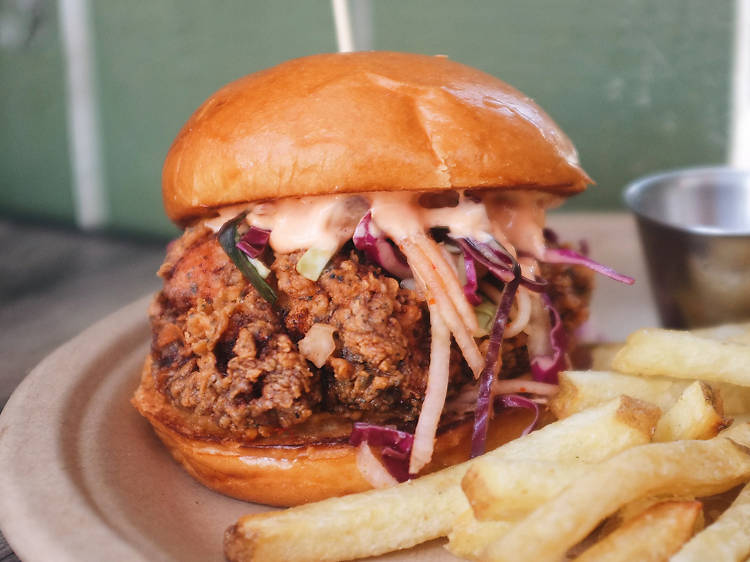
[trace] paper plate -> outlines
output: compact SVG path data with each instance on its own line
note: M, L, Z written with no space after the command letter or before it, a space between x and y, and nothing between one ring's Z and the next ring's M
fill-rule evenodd
M142 298L101 321L61 347L39 364L15 391L0 416L0 527L17 555L26 562L125 560L161 561L223 561L222 541L224 530L244 514L263 511L268 508L231 499L199 485L178 466L128 401L137 385L141 366L149 345L147 314L148 298ZM388 555L383 560L455 560L437 541L421 547Z

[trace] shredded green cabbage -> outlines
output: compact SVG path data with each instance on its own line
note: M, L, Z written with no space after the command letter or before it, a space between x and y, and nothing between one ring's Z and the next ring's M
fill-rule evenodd
M337 250L328 248L318 248L312 247L307 250L300 258L296 266L296 270L304 277L312 281L317 281L325 267Z
M481 303L473 308L479 325L479 336L482 337L489 334L493 324L497 309L497 305L493 302L484 298Z

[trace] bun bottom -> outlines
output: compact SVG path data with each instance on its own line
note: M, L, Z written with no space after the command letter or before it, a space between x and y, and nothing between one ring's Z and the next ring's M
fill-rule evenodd
M181 431L175 420L180 418L153 387L149 360L147 360L140 385L132 400L133 405L150 423L158 436L176 460L197 480L209 488L226 495L249 502L286 507L367 490L372 488L358 470L356 460L357 448L346 443L314 443L306 445L267 445L256 446L197 436L190 432ZM469 420L444 431L438 436L432 461L421 473L425 474L468 460L473 422ZM495 448L519 436L531 420L531 413L523 409L503 410L492 419L488 433L488 449Z

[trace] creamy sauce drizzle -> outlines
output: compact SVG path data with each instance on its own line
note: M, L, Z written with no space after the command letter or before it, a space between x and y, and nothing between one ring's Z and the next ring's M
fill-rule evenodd
M458 205L451 207L425 208L418 203L419 193L399 192L395 193L375 192L352 195L330 195L284 199L247 205L237 205L221 209L218 216L204 221L206 226L216 231L226 222L241 212L247 211L247 224L272 231L269 244L276 253L288 253L313 247L335 251L351 238L358 223L369 209L372 213L372 224L396 242L427 231L435 227L446 227L454 235L474 238L480 241L488 241L492 236L514 254L518 248L539 258L545 250L543 231L545 211L561 199L543 193L522 191L514 192L487 192L479 202L460 193ZM523 272L531 277L536 272L537 263L522 261Z
M533 255L539 259L544 255L545 243L543 232L546 211L551 207L556 206L561 202L561 198L539 193L517 192L495 192L485 198L485 203L496 240L507 247L521 249Z
M373 193L368 196L371 206L373 220L377 226L396 242L419 233L423 233L434 227L447 227L453 235L476 238L481 241L487 241L491 235L491 225L484 204L470 199L461 194L458 205L453 207L425 208L418 204L418 193Z
M313 247L323 250L335 251L353 236L357 224L366 213L368 208L367 202L362 196L342 195L331 195L294 199L283 199L273 202L262 203L254 205L249 212L246 220L250 225L271 230L270 245L277 253L288 253Z

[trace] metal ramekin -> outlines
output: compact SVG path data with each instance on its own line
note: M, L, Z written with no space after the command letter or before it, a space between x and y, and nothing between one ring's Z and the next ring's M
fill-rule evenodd
M642 247L648 264L651 285L663 324L668 327L687 328L750 319L750 173L724 167L702 167L676 170L647 176L628 184L624 194L625 202L636 215Z

